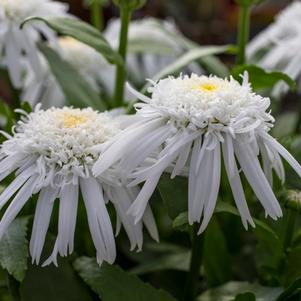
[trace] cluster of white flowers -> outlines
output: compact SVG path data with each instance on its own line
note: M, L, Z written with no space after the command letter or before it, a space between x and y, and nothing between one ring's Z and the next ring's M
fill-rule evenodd
M259 34L249 43L247 51L248 56L251 61L256 63L266 69L282 71L300 82L301 68L300 64L301 56L300 52L301 40L301 1L295 1L281 12L276 18L275 22ZM279 96L288 90L286 83L279 83L273 91L274 96Z
M3 179L13 172L16 171L16 178L4 191L0 197L0 204L1 208L14 196L0 223L0 238L4 234L10 224L33 194L39 194L30 243L30 250L33 261L39 263L55 199L60 199L58 234L52 255L44 264L57 263L57 255L66 256L73 252L73 244L79 195L81 191L85 205L92 238L97 251L97 259L100 264L104 260L110 263L114 261L116 254L114 237L110 219L105 204L110 200L116 209L119 227L123 225L128 235L131 245L131 249L137 248L141 250L143 241L142 230L142 222L136 225L133 218L127 215L126 212L139 191L138 187L129 188L122 184L116 175L116 171L112 168L100 177L94 177L91 172L92 166L101 155L107 141L117 135L121 130L119 122L107 113L99 113L90 109L75 109L69 108L42 110L37 107L34 113L24 115L15 128L13 137L7 135L7 139L0 147L0 179ZM143 221L153 238L158 240L158 234L151 210L148 208L144 217ZM96 150L94 145L99 145Z
M235 79L225 80L219 78L193 75L176 78L171 77L153 84L149 91L152 95L151 99L130 88L133 93L144 102L136 104L138 121L120 133L119 138L109 142L110 146L106 149L93 168L94 174L98 176L105 173L107 169L116 164L122 173L132 180L129 186L145 182L144 186L129 211L135 218L136 223L141 219L149 200L163 172L170 171L172 178L178 175L187 174L189 178L188 209L190 223L201 222L200 233L204 230L209 222L214 210L219 191L221 168L221 148L228 177L236 204L245 227L249 224L254 225L244 194L239 172L238 162L254 192L265 209L266 214L275 219L283 215L281 209L271 188L273 168L282 181L284 179L284 170L280 156L284 157L301 177L301 168L298 162L273 138L268 133L274 120L269 111L270 100L253 93L248 82L248 77L245 73L242 86ZM263 171L258 157L261 156L263 163Z
M199 234L205 230L212 216L217 202L223 161L234 199L245 228L254 224L245 196L241 179L242 172L264 209L267 216L276 219L282 216L282 211L272 189L273 169L283 183L285 177L282 156L301 177L301 166L269 133L274 123L270 110L270 99L254 93L249 83L247 72L242 77L242 84L232 78L228 79L194 74L166 78L152 84L148 90L150 97L145 96L128 85L129 92L140 100L135 106L137 113L133 116L113 116L112 112L99 113L90 108L80 109L64 107L65 97L48 64L36 48L42 34L67 62L75 67L97 93L104 89L112 95L115 74L114 66L110 66L100 54L90 47L70 37L58 37L43 23L31 23L20 29L22 21L31 16L67 16L67 6L52 0L0 0L0 40L1 64L7 68L14 86L23 90L22 98L29 101L33 106L42 101L45 111L39 104L30 115L21 110L22 118L13 129L13 136L1 132L8 139L0 145L0 182L14 173L15 178L0 195L0 210L12 199L0 222L0 239L18 214L33 195L38 194L38 198L30 243L31 260L39 264L55 201L59 199L58 233L52 254L43 264L57 263L57 255L66 256L73 252L78 203L80 194L85 205L92 239L96 249L97 261L114 263L116 251L113 229L106 205L111 202L116 212L117 223L116 235L123 226L129 238L131 249L142 249L144 224L153 239L158 240L158 233L152 211L148 203L163 173L170 173L172 178L180 175L188 178L188 210L189 224L200 223ZM129 30L129 51L128 62L129 78L138 83L143 78L152 77L181 54L184 50L177 41L178 32L174 24L153 19L131 22ZM249 46L249 56L254 58L263 48L266 52L260 62L265 67L271 69L278 68L296 78L300 73L298 45L301 34L300 26L301 2L296 2L282 14L266 32L258 36ZM104 33L114 50L118 47L120 20L112 20ZM152 49L145 53L135 47L144 41L147 45L153 43L168 51L160 53ZM190 65L189 70L194 69L201 73L199 66Z

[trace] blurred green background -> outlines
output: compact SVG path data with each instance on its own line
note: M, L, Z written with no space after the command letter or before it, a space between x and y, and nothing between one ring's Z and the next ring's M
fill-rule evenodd
M173 18L177 25L186 36L202 44L217 44L234 43L236 34L236 26L238 10L237 6L233 0L147 0L147 5L135 14L135 18L141 18L147 16L151 16L161 18ZM273 19L274 15L292 1L286 0L268 0L253 10L252 21L252 34L254 34L269 24ZM65 0L70 6L72 13L86 20L89 20L89 10L83 7L83 0ZM109 3L104 10L105 19L107 22L110 18L118 16L118 12L112 1L108 1Z

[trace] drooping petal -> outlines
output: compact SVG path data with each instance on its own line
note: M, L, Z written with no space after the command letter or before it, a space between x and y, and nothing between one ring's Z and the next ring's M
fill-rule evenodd
M271 188L271 187L262 170L257 157L253 153L248 144L243 144L239 142L235 141L234 145L235 153L237 157L241 167L247 179L256 195L265 209L267 214L269 214L272 218L276 219L282 216L282 211L280 206Z
M17 215L31 196L33 192L35 187L35 183L37 179L37 176L31 176L19 191L7 209L4 215L1 220L0 225L0 240L12 221L14 220Z
M204 210L203 218L198 234L202 233L206 228L213 214L216 204L220 185L221 167L221 162L220 143L217 143L215 148L213 152L213 163L212 170L211 187L210 194L208 200L205 199Z
M32 263L36 262L36 264L39 264L40 259L42 252L47 232L49 225L54 203L54 201L58 194L58 190L50 187L45 187L47 188L42 189L39 196L35 213L30 244L30 253L32 257Z
M111 223L110 218L107 211L103 197L103 193L100 186L94 178L90 178L86 179L82 178L80 180L80 186L87 212L88 220L89 225L92 238L97 251L97 259L100 264L104 260L110 263L114 262L116 255L116 249L115 244L114 235Z
M234 152L232 138L228 135L226 135L224 144L222 144L223 155L225 167L228 178L237 208L240 214L244 227L248 230L248 222L254 227L255 225L251 216L247 203L244 192L239 173L236 162L234 156ZM228 152L233 152L231 153Z

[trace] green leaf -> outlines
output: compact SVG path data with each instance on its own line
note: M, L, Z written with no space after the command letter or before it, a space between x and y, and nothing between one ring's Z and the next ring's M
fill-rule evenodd
M164 270L172 270L185 271L187 272L189 270L191 254L189 251L188 251L180 253L165 255L158 258L148 260L148 261L139 265L131 270L130 272L134 274L139 275L156 272Z
M85 285L81 281L73 270L71 265L65 260L59 260L59 264L58 268L53 265L45 267L30 265L23 283L21 285L20 292L22 301L72 301L91 301L93 300Z
M235 299L232 301L256 301L256 298L254 294L249 292L247 293L245 293L237 295Z
M83 43L88 45L93 48L101 54L109 63L122 65L123 61L119 54L113 50L110 45L99 31L95 28L87 23L84 22L77 19L57 17L47 17L43 18L39 17L30 17L24 21L21 25L22 28L27 22L37 21L41 21L43 22L55 31L61 35L70 36L78 40Z
M249 74L249 80L254 90L269 89L273 88L279 81L284 81L292 90L296 90L296 82L286 74L279 72L269 72L257 66L253 65L243 65L237 67L233 69L231 73L234 78L240 82L242 82L241 76L246 70Z
M301 277L299 278L298 278L282 293L276 301L286 301L291 297L295 295L300 290L301 284Z
M235 0L237 4L238 3L240 5L246 5L248 6L253 5L257 5L265 1L266 0Z
M115 5L132 10L135 10L140 8L144 6L146 2L146 0L113 0L115 4Z
M226 284L217 288L212 289L204 293L197 298L197 301L231 301L236 300L236 296L240 294L251 293L255 295L257 301L276 301L283 291L283 288L277 287L264 287L257 284L253 284L246 282L230 282ZM240 300L245 300L243 299L237 299Z
M153 78L153 80L158 80L167 76L170 75L177 73L192 62L193 62L200 59L200 58L212 55L220 54L228 51L229 50L229 46L204 46L202 47L196 47L191 49L187 52L174 61L173 63L166 67L156 75Z
M6 132L9 133L11 133L11 129L12 127L15 123L15 117L16 119L15 113L4 101L0 99L0 128ZM2 142L2 138L1 136L0 142Z
M147 53L162 54L169 55L176 52L174 48L170 46L166 45L163 45L162 43L151 38L149 40L147 36L144 36L146 37L131 39L129 42L128 48L129 52L134 53Z
M209 74L214 74L221 77L225 77L229 75L229 70L227 66L218 58L213 55L209 55L200 58L199 61L203 67L205 67ZM180 46L184 49L186 49L190 50L195 49L199 47L199 44L198 44L194 42L182 35L177 33L178 32L171 32L166 29L162 24L157 24L157 27L161 29L164 33L172 38ZM229 47L229 52L231 49L231 47Z
M27 260L29 256L28 249L28 242L26 236L27 230L28 218L16 218L11 224L8 229L3 236L0 245L0 263L3 269L5 269L16 279L21 282L24 278L27 267Z
M52 72L56 79L58 83L62 89L66 99L67 103L76 107L81 107L90 106L98 109L101 111L105 110L105 107L101 101L99 95L81 75L73 66L63 59L51 48L45 45L41 44L40 49L43 54L47 60L50 66Z
M96 292L103 301L155 301L175 301L177 300L163 290L158 290L148 284L143 282L134 275L130 275L117 266L110 265L105 263L100 267L93 258L81 257L75 261L74 267L87 284Z
M277 139L281 138L285 138L291 135L295 132L297 126L299 115L298 117L298 112L285 112L278 116L277 117L274 128L272 130L272 136Z
M283 285L286 287L290 286L290 285L296 281L296 279L301 278L301 245L297 247L292 249L289 253L285 269L283 276Z
M209 286L212 287L225 283L231 279L231 266L230 255L227 246L227 242L218 222L215 218L212 218L209 225L205 232L204 251L204 259L203 261L206 278Z
M187 211L187 206L188 187L187 178L181 177L177 177L171 180L169 174L163 174L159 182L158 187L159 192L167 209L169 216L174 219L183 212Z

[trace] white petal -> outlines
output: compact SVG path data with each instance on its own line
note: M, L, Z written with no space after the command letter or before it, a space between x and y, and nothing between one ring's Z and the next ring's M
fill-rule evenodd
M111 223L110 218L107 211L103 197L103 193L100 186L94 178L87 178L89 179L80 178L80 186L87 211L88 221L92 238L95 246L97 250L97 258L99 263L104 260L110 263L114 262L116 255L116 249L115 244L114 235Z
M263 137L266 142L267 142L269 146L277 151L290 165L301 178L301 167L300 165L294 157L278 142L273 138L267 134Z
M248 144L243 144L239 142L235 141L234 148L241 167L245 175L253 190L268 214L275 219L282 216L282 211L280 206L262 170L257 158L254 155Z
M208 200L205 200L204 217L198 233L202 233L206 228L213 214L216 204L220 185L221 167L221 158L220 147L220 143L217 143L217 144L214 150L213 159L212 173L211 184L211 190L210 195Z
M228 178L234 198L237 207L241 217L244 227L248 230L248 222L254 227L255 225L251 216L247 203L244 192L239 173L236 162L234 156L234 152L232 140L230 136L225 137L225 142L222 146L224 162ZM228 147L230 143L233 147ZM228 153L232 150L232 154Z
M0 240L7 229L11 223L15 218L20 211L31 196L35 187L35 181L37 180L37 176L32 176L32 177L28 179L28 180L19 191L7 209L4 215L1 220L0 225Z
M3 207L7 202L17 191L34 173L36 169L36 167L34 166L30 166L29 168L25 170L16 177L13 182L10 183L10 184L4 191L0 196L0 209L3 208Z
M126 130L120 135L118 140L113 143L100 157L98 161L95 164L92 170L94 175L98 176L128 153L133 149L134 149L140 144L139 142L142 137L149 132L152 131L161 126L164 120L160 119L155 119L139 127Z
M78 185L69 184L63 187L60 194L59 218L58 233L57 239L58 243L57 247L59 252L61 256L68 256L68 249L70 254L73 252L74 242L74 237L76 221L76 217L78 204Z
M37 262L35 263L39 264L40 259L49 225L53 207L54 201L57 196L58 190L50 187L45 187L47 188L42 189L39 196L36 209L34 217L34 221L33 225L31 238L30 243L30 251L32 258L32 263Z

